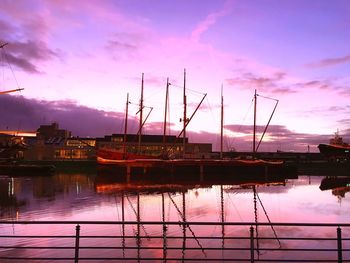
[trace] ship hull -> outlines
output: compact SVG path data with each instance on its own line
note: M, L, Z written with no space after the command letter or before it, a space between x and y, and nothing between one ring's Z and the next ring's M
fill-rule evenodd
M156 158L155 156L138 154L127 153L126 156L123 152L111 150L110 150L101 149L97 151L97 162L100 164L116 164L123 163L126 161L134 160L139 159L152 159Z
M350 146L342 146L327 144L319 144L318 148L319 148L320 153L330 157L350 157Z

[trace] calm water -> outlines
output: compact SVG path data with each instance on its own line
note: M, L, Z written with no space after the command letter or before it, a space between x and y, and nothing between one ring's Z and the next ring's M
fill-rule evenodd
M172 181L167 184L143 180L134 181L128 184L118 178L118 174L94 174L80 173L70 174L60 173L50 177L0 177L0 216L2 220L63 220L97 220L118 221L122 220L122 206L124 210L125 220L135 221L138 215L141 221L161 221L163 215L166 221L181 221L184 213L187 221L244 222L268 222L268 218L273 222L295 222L346 223L350 222L350 206L349 181L339 181L336 189L331 189L334 184L327 184L324 176L307 176L299 175L297 179L272 180L268 182L231 182L227 180L223 182L201 182L194 181L189 184L182 181ZM74 234L74 230L58 226L34 226L30 228L16 225L0 225L1 234L39 234ZM108 230L103 227L93 229L88 226L85 233L91 233L108 234ZM196 228L196 231L212 235L220 230L215 227L209 228ZM141 231L145 233L155 232L160 233L161 229L151 226L143 226ZM169 232L176 233L181 233L181 227L173 228ZM135 233L135 227L124 230L131 235ZM162 197L166 206L162 214ZM193 256L200 256L201 252L197 251ZM120 233L121 229L118 225L116 231ZM91 256L94 252L90 252L86 256ZM226 232L234 231L227 228ZM56 256L54 253L47 256ZM10 256L12 251L7 252Z

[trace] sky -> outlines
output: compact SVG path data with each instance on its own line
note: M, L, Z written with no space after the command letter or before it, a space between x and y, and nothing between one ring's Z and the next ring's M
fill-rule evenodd
M261 147L264 151L306 151L309 144L311 151L318 151L317 145L328 141L338 129L345 141L350 142L350 29L350 2L346 0L322 1L278 0L218 0L214 1L204 0L95 0L83 1L53 0L25 0L12 1L2 0L0 12L0 43L8 43L1 51L1 68L0 91L23 87L23 91L0 96L0 106L1 116L0 129L35 130L41 125L57 121L61 128L71 130L75 136L102 136L113 133L122 133L127 92L130 96L129 113L131 133L137 131L138 115L142 73L144 73L144 116L153 108L144 128L144 134L161 133L164 117L165 91L167 77L171 84L169 89L168 133L177 135L182 127L184 72L186 68L186 91L189 117L204 96L208 94L188 126L188 135L191 142L211 142L216 150L219 144L221 88L224 96L224 149L246 151L252 148L253 100L254 91L257 90L257 121L259 137L269 119L277 99L279 102Z

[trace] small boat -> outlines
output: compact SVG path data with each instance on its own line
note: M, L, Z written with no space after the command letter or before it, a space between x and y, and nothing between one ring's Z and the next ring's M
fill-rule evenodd
M336 132L334 138L330 139L330 140L329 144L319 144L318 146L320 153L331 159L335 159L340 160L340 159L345 160L349 160L350 156L350 145L347 143L343 142L343 141L342 137L340 137L338 132Z

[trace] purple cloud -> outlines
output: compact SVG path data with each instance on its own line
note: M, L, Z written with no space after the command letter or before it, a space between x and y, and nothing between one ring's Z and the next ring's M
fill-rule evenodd
M231 12L232 8L232 1L226 1L224 6L220 11L211 13L202 21L200 22L192 32L191 36L191 40L198 41L203 33L207 31L210 27L211 26L215 25L216 21L221 17L223 17L227 15Z
M102 136L113 133L123 133L124 113L118 112L109 112L78 105L74 102L70 101L41 101L33 99L29 99L19 96L2 95L0 98L0 109L2 113L2 120L0 128L2 130L10 129L11 130L19 130L35 131L40 125L55 122L59 122L61 128L69 130L76 136ZM138 122L135 118L130 117L128 121L129 125L129 133L137 132Z
M0 98L0 110L2 113L2 121L0 126L0 130L16 130L35 131L40 125L54 122L58 122L61 128L72 131L74 136L87 137L100 137L114 133L123 133L124 125L124 112L112 112L100 110L78 105L73 101L43 101L32 99L27 99L20 96L2 95ZM269 138L262 142L259 151L271 151L282 150L287 151L292 150L305 152L309 144L312 151L317 151L317 145L321 143L327 143L333 134L321 135L299 133L293 132L286 127L281 125L270 125L265 138ZM238 151L250 151L252 143L252 125L227 124L224 129L234 132L239 132L242 136L225 136L225 150L234 149ZM197 132L188 130L187 135L191 142L212 143L214 150L218 150L220 143L219 134L202 131ZM145 134L162 134L163 130L163 122L152 122L145 125ZM130 116L129 121L129 133L137 133L138 119ZM341 135L347 143L350 141L350 129L341 131ZM259 133L258 139L264 127L259 125L257 128ZM176 135L180 132L177 130L171 130L171 134ZM345 123L349 123L350 119L343 119L339 122Z
M350 63L350 55L347 55L345 56L333 58L329 58L325 59L312 63L308 64L309 67L318 68L328 67L333 66Z
M238 87L242 89L259 89L260 91L267 92L283 94L286 93L296 93L297 91L284 85L279 82L284 81L287 73L278 71L274 73L269 76L265 76L261 77L249 72L244 73L239 77L226 79L225 82L230 86L234 86Z
M58 57L58 53L50 49L44 42L40 41L34 42L36 41L28 41L26 42L8 42L10 43L3 48L6 50L5 57L8 63L12 64L21 69L27 72L32 73L41 73L36 64L37 61L42 61L49 60L55 57ZM7 43L6 40L2 39L0 35L0 43Z

